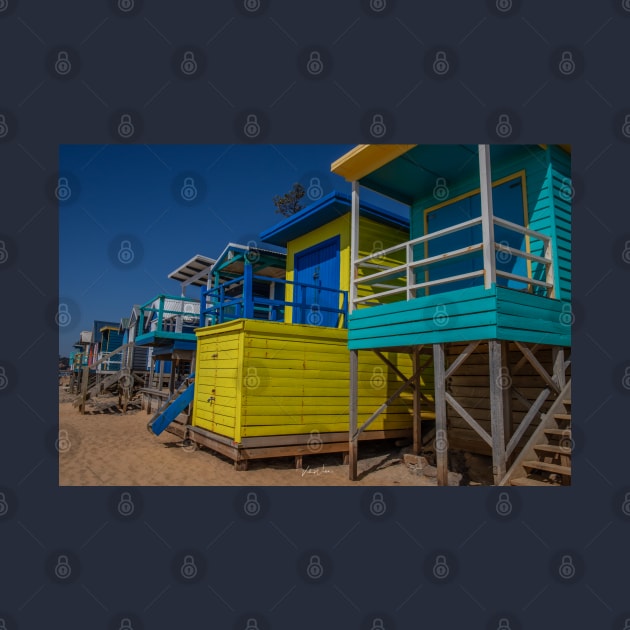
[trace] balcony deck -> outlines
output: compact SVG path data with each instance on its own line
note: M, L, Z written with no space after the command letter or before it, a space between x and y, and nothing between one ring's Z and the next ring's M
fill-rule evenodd
M183 350L194 350L196 343L196 337L194 331L199 325L199 300L180 296L159 295L140 307L140 313L138 329L139 333L135 340L137 346L170 347Z
M417 345L492 339L497 339L563 346L570 346L571 336L571 315L562 301L504 287L494 285L488 289L478 286L432 295L413 298L407 301L379 305L354 311L349 317L349 349L354 350L403 347Z

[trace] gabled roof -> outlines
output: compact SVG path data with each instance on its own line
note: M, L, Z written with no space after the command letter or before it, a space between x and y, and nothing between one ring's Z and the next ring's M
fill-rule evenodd
M350 195L334 191L260 234L260 239L266 242L285 247L288 242L302 235L310 232L336 219L349 213L351 209L351 199ZM374 220L385 225L405 230L409 230L409 219L362 201L360 205L360 216Z

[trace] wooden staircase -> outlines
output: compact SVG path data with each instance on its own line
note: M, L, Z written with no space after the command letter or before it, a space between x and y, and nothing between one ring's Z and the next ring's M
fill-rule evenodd
M526 486L570 486L572 473L571 464L572 436L571 427L571 382L570 379L548 411L543 417L540 424L499 485Z

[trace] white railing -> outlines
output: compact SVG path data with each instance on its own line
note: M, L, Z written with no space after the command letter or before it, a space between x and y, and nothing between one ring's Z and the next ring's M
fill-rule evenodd
M495 257L497 252L502 252L543 266L545 270L545 281L532 277L530 266L528 276L523 276L496 269L496 265L475 271L422 282L416 282L415 271L424 267L428 272L431 266L478 252L485 254L483 242L460 248L440 254L414 260L414 247L431 241L482 224L481 216L370 254L357 259L353 264L353 295L357 296L360 287L373 289L384 288L384 290L359 297L353 297L353 306L362 305L378 304L381 298L404 294L407 300L414 298L418 289L423 289L476 277L485 277L489 273L491 283L496 283L496 277L503 278L523 283L529 288L536 286L545 288L549 297L553 297L553 262L551 237L495 216L492 221L492 225L520 233L530 240L540 240L543 244L543 257L490 239L488 246ZM375 262L384 257L401 253L404 252L404 261L396 265ZM392 285L392 281L399 282L405 280L404 284ZM370 273L359 274L360 269Z

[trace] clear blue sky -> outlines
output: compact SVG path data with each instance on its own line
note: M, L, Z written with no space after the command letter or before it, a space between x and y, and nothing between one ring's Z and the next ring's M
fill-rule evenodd
M246 243L253 241L261 245L258 234L283 219L274 209L272 198L289 190L294 182L302 182L307 189L318 178L325 194L334 190L350 193L350 185L341 178L330 173L330 164L354 145L149 145L65 145L60 148L60 175L67 177L71 197L59 204L60 284L60 302L69 302L72 324L60 330L59 353L66 357L81 330L91 330L94 319L118 322L129 315L133 305L146 302L159 293L180 294L180 284L166 276L197 253L216 258L228 242ZM361 198L406 215L406 208L367 191ZM121 264L117 257L122 239L130 240L135 255L131 264ZM186 201L180 194L188 176L192 178L196 191L194 200ZM189 288L188 296L197 297L198 288Z

